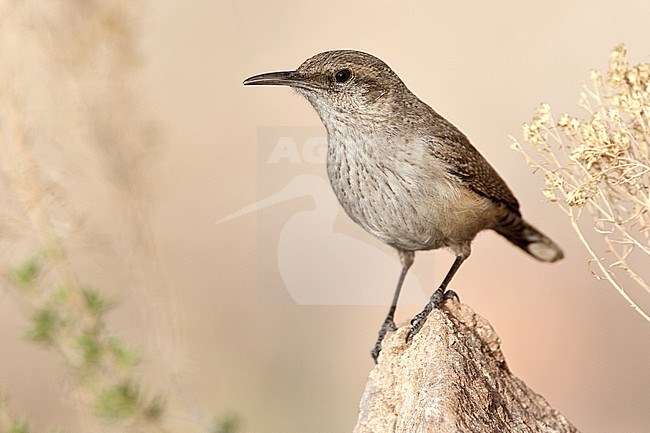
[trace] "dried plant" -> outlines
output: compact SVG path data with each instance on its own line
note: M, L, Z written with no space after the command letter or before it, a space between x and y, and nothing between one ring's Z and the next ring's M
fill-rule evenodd
M47 1L0 2L0 225L1 289L15 299L29 319L27 338L57 354L67 368L63 397L74 402L84 431L125 431L158 432L171 431L164 416L169 401L192 401L175 381L183 348L177 330L172 293L161 278L147 220L146 175L150 156L155 150L150 126L138 116L136 100L132 93L138 61L136 30L138 3L125 0L59 0ZM108 325L107 314L115 304L113 299L125 293L139 304L144 322L141 349L136 349ZM4 400L0 398L0 431L31 432L27 423L10 415ZM196 415L191 412L175 416L186 425L182 431L211 431L215 429ZM141 358L148 359L146 372L139 366ZM109 268L109 276L96 277ZM235 431L232 422L225 431Z
M525 149L515 138L513 147L524 155L529 166L544 174L545 184L543 194L562 209L569 218L572 226L591 257L590 269L598 278L607 280L641 316L650 321L649 314L634 300L636 296L650 296L647 273L650 269L650 156L650 64L629 65L625 46L621 45L613 49L606 78L598 71L591 71L590 84L584 86L578 104L587 112L587 119L564 113L556 120L548 104L542 104L531 122L523 125L523 136L528 145Z

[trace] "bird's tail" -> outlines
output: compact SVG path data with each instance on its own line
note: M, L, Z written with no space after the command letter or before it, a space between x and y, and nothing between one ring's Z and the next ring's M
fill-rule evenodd
M537 259L546 262L554 262L563 258L563 253L559 246L546 236L525 221L517 214L509 212L499 219L498 223L494 230L506 238L506 239Z

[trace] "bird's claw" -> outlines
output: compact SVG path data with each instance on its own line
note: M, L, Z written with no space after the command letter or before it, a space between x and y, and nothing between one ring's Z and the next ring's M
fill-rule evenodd
M425 305L424 309L411 320L411 327L406 335L406 342L409 343L416 334L420 331L427 319L430 312L435 308L440 308L446 299L454 298L459 299L456 293L450 290L445 292L443 288L438 288L433 294L429 302Z
M382 342L388 332L397 330L397 327L392 318L386 318L380 329L378 334L378 338L372 350L371 351L371 355L376 365L377 364L378 356L382 349Z
M378 362L378 358L379 354L380 353L382 348L381 345L381 341L380 343L379 341L375 343L375 345L371 351L371 356L375 364L379 363Z
M411 326L409 330L406 335L406 342L409 343L414 336L418 333L426 321L429 314L433 307L430 307L431 303L430 302L425 306L424 310L417 314L410 322Z
M459 302L460 302L460 299L458 295L455 291L451 290L448 290L444 292L443 297L443 301L445 301L449 299L454 299Z

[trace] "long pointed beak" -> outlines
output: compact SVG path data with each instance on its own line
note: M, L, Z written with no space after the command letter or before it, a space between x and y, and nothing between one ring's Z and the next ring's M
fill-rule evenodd
M279 72L273 72L256 75L248 78L242 83L245 85L280 85L310 89L314 88L313 84L295 71L281 71Z

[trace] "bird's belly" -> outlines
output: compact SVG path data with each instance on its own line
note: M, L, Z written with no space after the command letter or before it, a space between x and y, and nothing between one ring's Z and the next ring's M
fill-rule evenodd
M418 182L414 179L410 179L406 173L393 176L391 172L383 176L356 176L354 171L338 178L330 176L333 188L341 205L349 216L367 231L391 246L405 250L427 250L467 243L473 239L479 231L488 226L490 203L485 199L466 189L442 172L436 173L432 170Z

